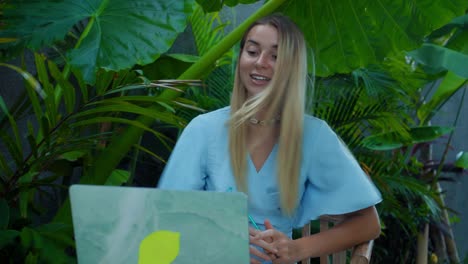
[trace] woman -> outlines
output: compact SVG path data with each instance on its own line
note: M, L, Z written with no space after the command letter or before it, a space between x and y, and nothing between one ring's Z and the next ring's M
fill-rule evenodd
M250 228L251 263L261 263L260 260L276 263L293 263L307 257L316 257L345 249L364 241L373 239L380 234L380 225L374 205L381 200L379 192L361 169L346 147L324 121L305 114L305 94L307 66L305 41L301 32L293 22L281 15L272 15L255 22L247 31L241 42L241 47L230 106L193 118L179 139L159 183L160 188L222 191L235 190L245 192L249 197L249 213L261 231ZM292 227L299 227L323 214L345 214L346 220L328 231L296 240L291 239Z

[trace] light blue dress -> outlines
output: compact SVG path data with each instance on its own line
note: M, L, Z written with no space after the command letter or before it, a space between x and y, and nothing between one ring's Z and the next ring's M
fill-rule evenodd
M363 171L347 148L325 122L317 118L306 115L304 122L303 151L300 174L299 198L300 202L295 214L289 217L282 214L280 206L278 186L276 178L276 160L278 148L276 144L261 169L258 173L250 157L248 159L249 213L260 228L264 229L263 223L265 219L269 219L275 228L291 236L292 228L299 227L324 214L339 214L348 213L374 205L381 201L381 194ZM230 163L228 147L228 128L226 123L229 119L230 111L229 106L215 111L197 116L187 126L178 140L159 182L159 188L168 189L222 191L237 191Z

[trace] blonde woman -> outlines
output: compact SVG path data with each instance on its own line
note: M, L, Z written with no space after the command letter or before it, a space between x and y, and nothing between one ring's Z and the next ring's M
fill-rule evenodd
M283 15L272 15L256 21L247 31L242 40L230 106L194 118L185 129L175 147L159 183L159 187L167 189L187 189L221 191L232 190L245 192L249 197L249 213L261 230L250 229L251 263L293 263L307 257L316 257L345 249L364 241L376 238L380 232L379 220L374 205L382 200L380 194L342 142L324 121L305 114L304 106L307 68L306 49L303 35L294 23ZM343 214L347 216L345 221L328 231L295 240L291 240L292 228L301 226L325 214Z

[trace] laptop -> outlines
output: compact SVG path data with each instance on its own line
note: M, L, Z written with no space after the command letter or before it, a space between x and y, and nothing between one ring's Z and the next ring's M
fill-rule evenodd
M241 193L223 193L219 192L162 190L153 188L82 185L71 185L70 194L78 263L82 264L111 263L165 264L208 263L249 263L248 225L247 208L247 196Z

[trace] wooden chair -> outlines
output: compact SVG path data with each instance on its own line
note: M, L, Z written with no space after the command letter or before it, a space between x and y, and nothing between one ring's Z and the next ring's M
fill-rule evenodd
M372 240L367 242L360 244L351 249L351 257L350 264L366 264L370 263L373 246L374 241ZM344 219L340 216L322 216L320 219L320 232L328 229L330 224L336 224L342 221ZM347 251L344 251L332 254L332 264L345 264L347 256ZM310 224L306 224L302 229L302 236L310 236L311 232ZM329 259L330 256L324 256L320 258L320 264L330 264ZM301 264L310 264L310 259L301 260Z

